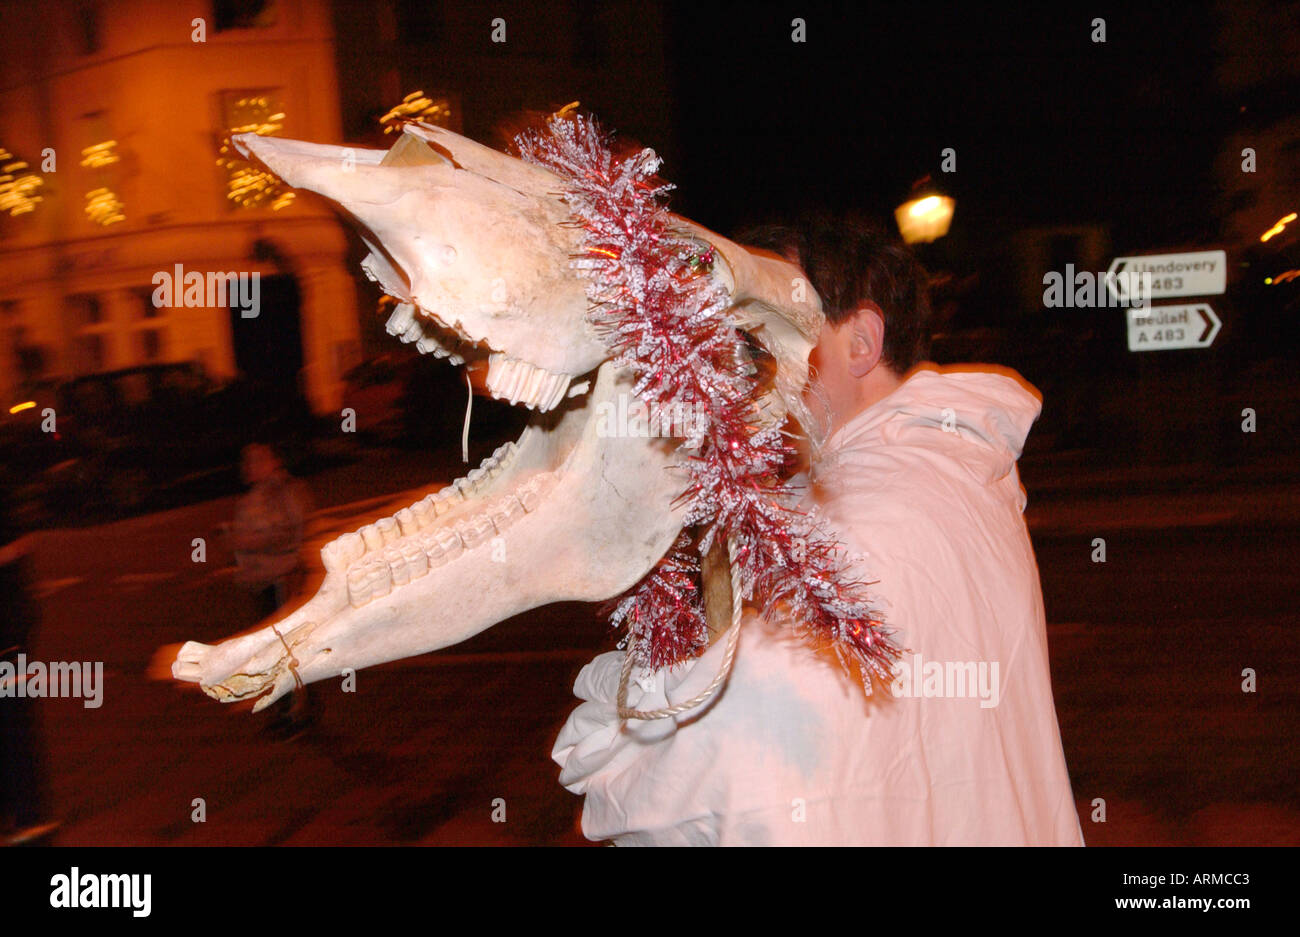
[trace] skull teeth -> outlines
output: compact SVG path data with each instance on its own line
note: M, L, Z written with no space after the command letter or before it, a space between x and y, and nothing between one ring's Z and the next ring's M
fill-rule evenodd
M478 546L495 534L495 530L490 519L482 514L461 523L456 529L466 550L472 549Z
M435 358L447 358L454 365L463 364L465 359L458 351L461 344L460 338L451 338L449 347L435 334L437 329L430 320L417 315L417 307L410 303L399 303L386 323L386 330L389 334L397 337L404 343L415 343L416 349L422 354L433 354Z
M397 546L407 567L411 579L419 578L426 574L429 568L429 559L426 552L416 540L412 538L400 542Z
M515 495L524 510L529 513L536 511L539 505L543 494L556 480L551 472L531 478L517 489Z
M464 552L479 548L537 509L545 493L557 480L552 472L534 474L507 494L484 501L481 495L495 477L510 467L519 451L515 443L506 443L469 473L435 495L430 495L394 513L337 538L322 549L322 558L328 572L343 575L352 607L361 607L451 561ZM438 522L439 517L477 501L481 507L471 515L453 518L452 523Z
M362 538L367 551L377 551L382 549L383 545L383 539L375 524L369 524L362 527L358 532Z
M399 303L386 323L386 331L393 336L403 336L415 321L415 307L408 303Z
M489 364L486 382L489 392L497 398L506 400L513 405L521 402L527 407L544 412L553 408L563 399L572 379L570 375L551 371L495 351L489 357Z
M519 403L542 412L550 411L568 396L572 376L549 370L499 352L491 352L486 386L492 395L513 405ZM398 305L386 324L386 330L405 343L414 343L420 354L432 354L436 358L447 358L452 365L463 365L471 347L483 348L483 344L470 336L455 322L447 323L434 314L412 303L403 302Z

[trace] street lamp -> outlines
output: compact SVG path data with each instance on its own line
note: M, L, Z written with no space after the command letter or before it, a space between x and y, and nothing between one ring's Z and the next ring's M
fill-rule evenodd
M912 198L895 209L895 216L901 234L905 242L909 244L932 242L948 233L955 207L955 201L950 197L940 194L931 187L922 189L922 184L929 180L921 180L913 189Z

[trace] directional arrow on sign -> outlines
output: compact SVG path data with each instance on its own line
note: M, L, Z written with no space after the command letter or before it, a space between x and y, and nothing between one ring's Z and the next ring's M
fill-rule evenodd
M1221 327L1221 322L1210 306L1203 304L1194 307L1205 323L1205 328L1197 340L1197 347L1208 347L1213 341Z
M1199 303L1187 305L1170 305L1127 310L1129 350L1136 352L1210 347L1221 327L1221 322L1209 304Z
M1150 275L1150 299L1156 300L1224 294L1226 286L1226 252L1221 250L1169 254L1117 257L1109 265L1106 281L1111 292L1119 301L1128 301L1129 286L1119 275L1135 276Z

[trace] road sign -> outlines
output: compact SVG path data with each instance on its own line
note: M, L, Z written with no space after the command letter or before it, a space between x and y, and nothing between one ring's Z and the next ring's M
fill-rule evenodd
M1134 352L1209 347L1220 330L1221 322L1208 304L1200 303L1187 305L1170 305L1126 310L1128 325L1128 348Z
M1207 296L1224 294L1226 287L1226 253L1222 250L1114 258L1108 270L1107 282L1112 294L1122 301L1128 301L1125 281L1132 277L1115 277L1120 273L1141 275L1147 273L1151 274L1151 294L1147 301L1184 297Z

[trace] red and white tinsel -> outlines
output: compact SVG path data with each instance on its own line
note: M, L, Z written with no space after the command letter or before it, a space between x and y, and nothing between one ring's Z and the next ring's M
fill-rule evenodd
M662 198L673 188L656 177L661 161L650 148L625 158L614 157L594 120L577 115L551 118L545 130L521 135L516 142L523 158L555 172L566 184L562 194L583 234L583 253L572 262L587 278L591 320L617 362L633 371L636 392L654 417L681 409L700 415L679 449L690 477L685 522L705 531L697 545L685 533L652 571L615 605L611 623L628 628L629 649L638 663L654 669L698 655L708 640L699 582L699 559L717 538L735 545L734 565L745 596L757 601L765 617L779 613L832 646L843 664L856 663L869 693L874 678L887 682L900 653L866 596L864 584L846 577L843 551L794 506L793 492L781 479L793 454L778 426L762 426L754 407L758 389L744 338L728 317L729 293L709 274L714 252L675 232Z

